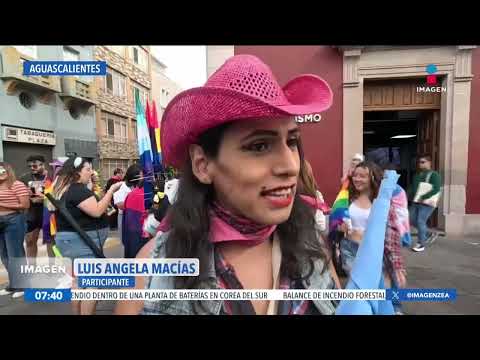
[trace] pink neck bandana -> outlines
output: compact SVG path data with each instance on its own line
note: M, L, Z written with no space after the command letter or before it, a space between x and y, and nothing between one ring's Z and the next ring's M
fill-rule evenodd
M260 225L245 217L235 215L217 203L214 203L211 207L211 217L210 224L211 242L214 243L230 241L239 241L248 246L254 246L259 244L268 239L275 230L277 225Z
M247 218L236 216L216 203L211 206L210 213L210 241L213 243L232 241L239 241L248 246L254 246L259 244L268 239L276 229L276 225L260 225ZM170 229L170 225L167 214L162 220L157 230L158 231L166 232Z

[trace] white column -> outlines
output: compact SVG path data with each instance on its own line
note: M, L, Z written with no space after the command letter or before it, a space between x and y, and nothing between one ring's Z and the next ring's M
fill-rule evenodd
M359 78L358 73L358 65L361 53L361 49L352 49L350 50L344 50L343 55L343 145L343 175L347 171L351 158L354 153L363 153L363 79Z
M446 215L445 231L450 234L462 234L464 231L464 221L465 217L468 158L469 129L470 113L470 104L471 80L473 76L471 72L471 64L472 46L458 46L455 62L455 69L452 81L448 81L447 91L453 91L451 121L451 125L446 151L449 156L449 171L445 173L445 206L444 211Z

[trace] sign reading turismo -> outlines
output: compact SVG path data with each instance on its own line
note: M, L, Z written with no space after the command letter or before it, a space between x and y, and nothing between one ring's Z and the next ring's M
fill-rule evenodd
M321 118L321 114L315 113L317 114L312 114L301 116L297 116L295 117L295 121L298 123L316 123L320 122Z

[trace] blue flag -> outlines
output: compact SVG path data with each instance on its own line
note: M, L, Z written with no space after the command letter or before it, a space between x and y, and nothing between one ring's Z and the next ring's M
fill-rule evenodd
M358 250L346 288L355 290L359 289L385 289L382 269L383 265L384 246L387 222L391 199L397 183L399 176L395 171L386 170L380 188L379 193L372 206L365 233L363 240ZM394 315L393 303L389 300L365 300L363 301L341 301L336 311L336 315Z
M138 146L140 161L142 167L144 179L144 191L145 209L150 209L153 199L153 181L154 177L152 155L152 150L150 140L149 131L146 120L145 113L139 98L138 93L135 94L136 108L137 126Z

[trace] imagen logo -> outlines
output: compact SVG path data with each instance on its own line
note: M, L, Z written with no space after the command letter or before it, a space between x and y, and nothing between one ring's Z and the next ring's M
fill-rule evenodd
M427 78L426 76L427 84L429 86L417 86L416 89L417 92L431 93L436 92L445 92L447 91L446 87L439 86L438 81L437 75L436 74L438 70L436 65L434 64L430 64L426 66Z

